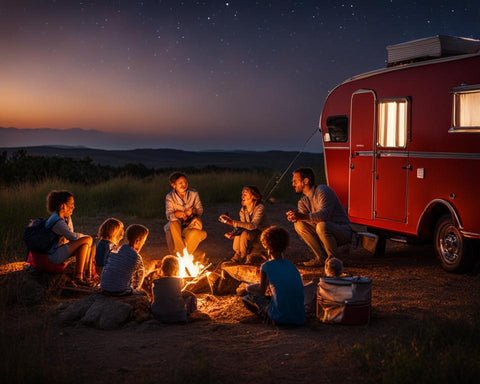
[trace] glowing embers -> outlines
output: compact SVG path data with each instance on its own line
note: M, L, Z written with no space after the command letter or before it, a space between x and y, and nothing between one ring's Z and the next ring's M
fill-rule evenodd
M183 249L183 256L178 252L176 253L179 263L179 277L195 277L202 273L206 269L204 265L198 262L194 262L193 255L189 254L186 248Z

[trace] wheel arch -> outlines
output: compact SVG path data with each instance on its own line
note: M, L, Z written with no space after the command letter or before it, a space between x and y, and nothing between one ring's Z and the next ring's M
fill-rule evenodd
M425 208L421 215L417 225L417 233L419 237L425 238L429 238L433 236L436 224L440 217L444 216L446 214L450 214L455 223L457 227L461 230L463 227L461 220L457 212L451 203L443 199L435 199L430 202Z

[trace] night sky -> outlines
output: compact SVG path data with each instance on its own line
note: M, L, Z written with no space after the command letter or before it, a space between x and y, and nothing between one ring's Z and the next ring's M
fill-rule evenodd
M45 127L62 129L76 127L112 132L129 132L149 138L152 147L171 147L183 149L299 149L317 126L324 100L329 90L348 77L385 66L386 45L442 34L480 38L480 1L440 1L373 0L357 1L252 1L246 0L214 1L44 1L0 0L0 127L36 128ZM320 134L306 150L319 151Z

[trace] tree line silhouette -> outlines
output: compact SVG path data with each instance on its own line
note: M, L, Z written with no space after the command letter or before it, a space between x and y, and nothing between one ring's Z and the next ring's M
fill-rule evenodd
M177 168L150 168L140 163L128 163L122 166L114 167L115 166L96 164L89 156L82 159L77 159L65 157L31 156L24 150L18 150L9 156L5 150L0 156L0 181L2 185L13 185L27 182L35 183L54 178L76 183L89 184L97 184L113 178L126 177L132 177L140 179L151 177L157 174L164 174L177 170ZM205 173L229 170L234 170L229 168L218 167L214 165L210 165L202 168L192 167L183 167L178 170L180 170L189 174L198 173ZM239 172L253 169L237 169L236 167L235 172ZM259 168L256 171L265 172L268 170Z

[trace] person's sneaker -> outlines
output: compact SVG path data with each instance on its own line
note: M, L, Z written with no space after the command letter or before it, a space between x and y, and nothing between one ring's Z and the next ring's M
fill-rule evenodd
M323 266L323 262L321 260L313 259L305 262L303 262L304 267L305 266L310 267L319 267Z

